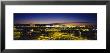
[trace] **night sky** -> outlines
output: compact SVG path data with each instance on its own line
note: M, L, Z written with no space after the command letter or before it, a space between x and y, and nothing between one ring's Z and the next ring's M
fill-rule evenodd
M29 23L38 24L45 24L58 23L72 22L86 22L93 23L97 23L97 13L14 13L14 24L31 24Z

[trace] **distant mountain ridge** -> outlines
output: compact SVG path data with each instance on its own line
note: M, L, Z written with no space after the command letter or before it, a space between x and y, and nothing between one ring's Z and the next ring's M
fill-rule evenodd
M54 25L58 24L56 25L61 24L69 24L80 25L89 25L98 24L95 22L64 22L62 23L49 23L52 24L56 24ZM28 23L31 24L35 24L33 23ZM45 23L44 25L46 25Z

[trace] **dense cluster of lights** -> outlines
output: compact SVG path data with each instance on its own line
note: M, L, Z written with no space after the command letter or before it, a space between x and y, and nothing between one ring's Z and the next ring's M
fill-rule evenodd
M68 25L67 26L57 25L49 26L51 25L42 26L38 26L33 25L29 26L14 26L14 39L18 39L17 40L21 38L24 39L26 39L27 36L28 38L28 40L86 40L89 38L87 37L89 32L94 36L93 39L95 37L96 40L96 35L97 35L96 31L97 31L95 27L91 27L93 28L89 27L89 28L84 25L80 26L76 26ZM93 31L93 33L91 32L89 31ZM24 38L22 38L23 36Z
M40 36L37 38L35 39L40 40L85 40L87 39L80 36L78 37L72 35L74 34L69 35L71 34L68 34L56 32L52 35L48 36Z

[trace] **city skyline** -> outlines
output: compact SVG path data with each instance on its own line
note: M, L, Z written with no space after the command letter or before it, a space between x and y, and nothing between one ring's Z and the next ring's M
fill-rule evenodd
M13 26L14 30L13 30L14 32L14 40L97 40L97 13L14 13L14 28Z

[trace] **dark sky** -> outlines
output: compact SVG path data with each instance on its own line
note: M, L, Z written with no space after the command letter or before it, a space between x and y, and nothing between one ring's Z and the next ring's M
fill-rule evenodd
M14 24L31 24L29 23L38 24L46 24L55 23L59 23L72 22L90 22L91 23L92 22L97 23L97 13L14 13Z

